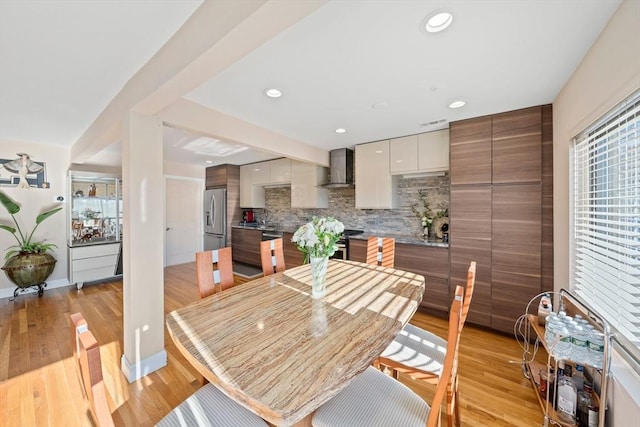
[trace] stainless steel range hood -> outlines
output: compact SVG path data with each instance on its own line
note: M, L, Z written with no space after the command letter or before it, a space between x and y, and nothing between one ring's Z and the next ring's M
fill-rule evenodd
M353 175L354 167L354 154L352 149L345 148L330 150L330 183L321 186L325 188L350 188L354 187Z

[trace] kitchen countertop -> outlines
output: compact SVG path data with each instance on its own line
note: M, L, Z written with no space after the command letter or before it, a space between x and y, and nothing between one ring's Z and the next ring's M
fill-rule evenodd
M382 236L395 238L396 243L410 244L427 246L448 248L450 243L431 237L426 240L420 237L396 234L388 233L383 233L379 234L373 233L369 233L365 231L365 233L349 236L349 239L354 239L365 240L372 236ZM264 225L248 223L248 224L233 225L232 228L241 229L251 229L265 231L283 232L294 233L299 227L272 225L268 224Z
M349 239L356 240L367 240L370 236L379 237L390 237L395 239L396 243L410 244L427 246L448 248L450 243L444 242L440 239L436 239L435 237L431 237L425 240L425 239L413 236L403 235L388 233L383 233L377 234L364 232L363 234L354 235L349 237Z
M240 224L238 225L232 225L232 228L241 229L248 229L266 231L283 232L287 232L294 233L299 227L286 226L272 225L268 224L266 225L252 224L248 224L244 225Z

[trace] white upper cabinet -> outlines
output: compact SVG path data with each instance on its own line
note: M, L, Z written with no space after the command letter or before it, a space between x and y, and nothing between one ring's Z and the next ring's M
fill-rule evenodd
M270 161L270 177L269 184L287 184L291 183L292 169L292 163L291 159L285 158Z
M449 170L449 129L442 130L397 138L390 140L390 168L391 174L404 174L430 172L440 172Z
M355 150L355 197L356 208L363 209L388 209L396 207L396 202L397 198L394 186L394 179L390 172L390 140L385 140L372 143L356 145Z
M417 154L418 160L418 172L437 172L449 170L449 128L437 131L424 133L418 135L418 150Z
M265 208L265 194L264 185L270 184L270 162L261 162L240 166L240 208Z
M390 140L390 170L392 174L415 172L418 168L418 135L412 135Z
M291 208L328 208L328 190L319 186L328 183L328 168L308 163L296 161L291 161Z

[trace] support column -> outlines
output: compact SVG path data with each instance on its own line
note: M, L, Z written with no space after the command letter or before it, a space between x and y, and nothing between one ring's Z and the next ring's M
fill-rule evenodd
M121 368L130 383L166 365L167 359L164 343L164 281L163 258L164 214L162 122L157 118L130 112L124 126L122 145L123 201L123 317L124 351L121 361Z

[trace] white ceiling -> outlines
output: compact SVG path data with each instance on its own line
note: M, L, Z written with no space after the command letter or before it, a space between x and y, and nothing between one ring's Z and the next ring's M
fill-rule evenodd
M249 53L184 97L190 100L309 145L329 149L447 127L450 121L552 102L618 6L621 0L419 1L376 1L331 1ZM0 1L0 139L72 145L76 142L134 73L141 68L202 2L198 1ZM197 135L165 127L165 157L175 161L206 166L205 161L240 164L274 157L279 153L259 153L252 149L225 159L184 149ZM444 8L454 13L454 24L443 33L429 34L420 29L426 15ZM95 156L91 162L109 164L118 161L118 144ZM263 96L265 88L279 87L285 94L276 100ZM449 102L463 98L468 105L455 111L448 108ZM337 126L348 129L344 135L333 132ZM435 126L424 124L445 119ZM281 146L281 154L286 154L287 146ZM383 108L371 108L377 102Z

